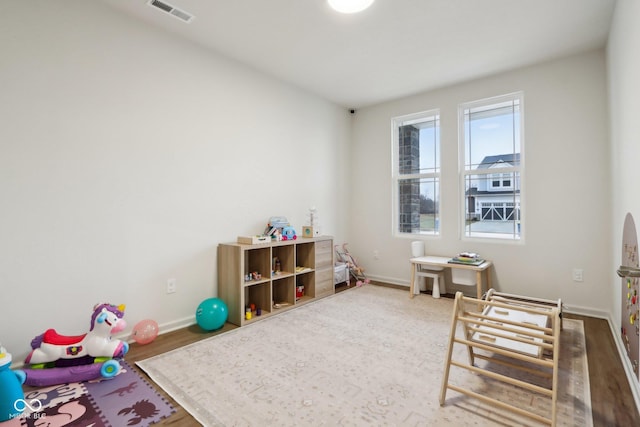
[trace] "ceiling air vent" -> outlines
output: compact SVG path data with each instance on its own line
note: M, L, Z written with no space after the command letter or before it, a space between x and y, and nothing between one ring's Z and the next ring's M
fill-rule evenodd
M162 1L156 0L149 0L147 4L157 8L164 12L169 14L189 24L194 18L194 16L167 3Z

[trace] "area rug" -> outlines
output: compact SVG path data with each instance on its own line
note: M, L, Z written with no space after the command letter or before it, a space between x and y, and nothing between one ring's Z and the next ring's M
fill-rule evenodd
M26 391L24 401L29 402L31 407L41 408L37 411L31 411L28 406L24 413L13 419L0 423L0 427L9 427L26 426L30 427L51 426L111 427L132 426L146 427L174 413L175 409L147 382L125 362L121 362L123 370L114 378L77 383L71 383L39 388Z
M298 426L341 425L465 425L482 426L535 425L534 421L519 418L452 391L448 392L444 407L438 404L453 304L453 300L422 295L410 299L407 291L373 285L349 290L190 345L137 363L151 378L201 423L206 426L225 425L255 426L260 425ZM584 333L581 321L565 320L562 335L562 351L559 375L558 425L583 427L592 425ZM509 390L493 387L482 377L473 373L452 371L451 380L474 383L484 392L516 397L518 405L538 407L539 402L516 388ZM457 357L466 354L466 349L456 349ZM550 409L542 404L538 410L544 413Z

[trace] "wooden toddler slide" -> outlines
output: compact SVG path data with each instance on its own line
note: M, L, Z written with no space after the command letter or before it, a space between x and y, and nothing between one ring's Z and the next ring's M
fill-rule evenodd
M445 405L446 391L450 389L498 407L552 426L556 424L557 378L562 304L560 300L552 301L495 292L492 288L482 300L466 297L460 292L456 293L440 398L440 405ZM478 393L459 384L455 385L449 382L450 371L452 367L464 369L489 378L519 387L534 394L543 396L551 400L551 413L549 418L506 402ZM487 367L495 363L512 368L508 372L525 372L534 376L543 376L551 379L549 388L528 381L517 375L509 376L475 365L476 359L483 359L491 362ZM469 360L468 364L452 359L453 349L456 344L467 346ZM458 332L459 322L462 326Z

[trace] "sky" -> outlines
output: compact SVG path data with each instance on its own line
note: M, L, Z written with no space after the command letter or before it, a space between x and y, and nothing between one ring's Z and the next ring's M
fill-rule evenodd
M514 120L510 105L508 109L502 108L495 110L475 112L471 110L471 120L465 123L465 163L470 165L470 169L475 169L485 157L490 155L509 154L520 151L521 144L519 132L514 132L514 128L518 129L520 125L520 119L519 108ZM440 166L439 137L439 127L425 126L420 129L420 173L438 172ZM434 199L434 191L438 191L438 186L429 180L421 185L421 192L425 197Z

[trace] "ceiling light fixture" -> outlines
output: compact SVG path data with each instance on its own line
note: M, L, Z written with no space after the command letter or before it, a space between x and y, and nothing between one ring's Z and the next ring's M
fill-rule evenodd
M328 0L329 5L335 10L341 13L350 14L359 12L364 10L370 6L375 0Z

